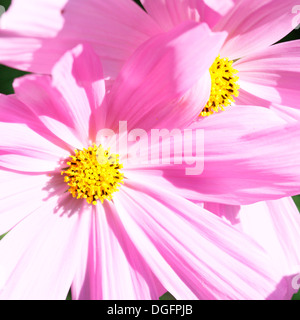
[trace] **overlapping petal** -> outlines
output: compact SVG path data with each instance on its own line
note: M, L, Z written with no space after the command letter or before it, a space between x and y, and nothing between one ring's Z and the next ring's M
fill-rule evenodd
M0 95L0 110L1 116L0 129L2 138L0 144L1 148L0 157L1 166L12 169L33 172L42 172L54 170L62 156L67 155L66 144L53 135L36 117L27 107L14 96L8 96Z
M154 1L148 0L141 0L142 3L148 13L160 26L164 30L169 30L183 22L189 20L197 22L205 22L212 28L216 25L218 21L232 9L237 0L225 0L221 1L215 0L161 0Z
M33 135L36 133L30 131L29 127L39 135L40 135L61 147L70 151L76 147L81 148L89 143L89 140L95 137L98 124L104 121L98 114L104 98L105 92L104 82L101 70L101 65L99 60L92 50L84 50L79 46L77 49L66 55L56 66L51 77L39 75L28 75L18 79L14 82L15 96L11 97L1 96L2 106L1 111L2 115L1 120L7 122L2 124L4 130L8 130L4 126L8 126L13 123L19 131L22 124L26 126L22 129L29 132L26 137L25 132L20 132L24 139L30 134ZM41 142L41 149L45 148L49 142L44 141L42 137L38 137ZM61 156L64 152L62 154L58 148L53 151L53 153ZM22 145L22 138L18 143L21 151L26 144ZM15 137L18 141L19 136Z
M155 1L143 0L141 2L149 15L158 23L162 30L167 31L180 24L186 21L193 21L198 22L200 21L200 17L197 6L196 1L190 0L159 0Z
M227 31L229 35L221 51L221 56L228 57L232 60L240 58L253 53L257 51L268 47L280 40L294 28L293 21L294 18L293 7L298 4L296 0L281 1L279 0L266 0L262 1L256 0L240 0L235 5L217 24L213 29L216 31Z
M119 121L128 121L128 128L140 128L147 131L155 127L174 128L181 128L187 126L198 116L209 97L210 91L210 77L207 70L212 63L224 40L226 33L212 33L206 24L197 24L188 22L171 31L153 38L140 47L125 64L115 82L110 94L109 111L107 118L106 127L115 128ZM179 101L187 92L188 98ZM194 42L194 38L199 38L203 41ZM206 42L212 44L207 48ZM189 94L192 89L193 93Z
M141 151L140 162L138 166L132 165L126 174L132 178L141 173L153 184L160 184L189 199L200 202L208 201L232 204L245 204L267 199L276 199L288 195L296 195L299 191L300 168L296 160L300 156L298 152L300 128L298 123L294 124L286 122L274 112L264 108L251 106L236 106L227 111L212 117L196 122L190 128L195 132L203 130L204 136L199 134L200 138L197 142L195 135L192 139L184 139L184 132L175 132L175 138L183 139L187 153L181 152L174 155L174 151L169 153L159 153L160 158L158 162L151 162L151 154L162 145L140 144ZM190 173L186 169L196 171ZM164 159L164 155L171 157ZM172 165L175 161L179 165Z
M181 0L177 1L171 0L160 0L156 1L144 0L142 2L147 11L159 24L163 30L169 30L175 26L185 21L190 21L205 22L215 31L225 31L229 34L221 51L221 55L233 59L241 58L258 50L264 49L278 41L290 32L295 27L294 23L295 13L294 7L298 4L296 0L283 1L277 0L231 0L225 1L203 0Z
M54 68L52 72L53 81L52 83L62 95L66 103L66 107L69 113L71 113L76 125L76 131L79 132L82 141L86 144L91 140L95 139L96 133L99 129L97 125L102 119L98 119L99 113L98 109L102 107L102 103L105 95L105 86L102 71L102 66L98 57L91 48L79 45L71 51L65 54L58 64Z
M239 214L241 230L250 236L261 244L272 258L275 264L279 266L284 274L288 289L286 299L290 299L291 296L298 291L297 277L299 278L300 271L299 242L300 217L299 212L292 198L285 198L273 201L262 202L248 206L242 206Z
M204 208L228 221L236 228L249 235L263 247L268 254L273 260L275 265L280 268L283 276L282 282L286 283L287 290L284 299L290 299L297 290L298 286L297 281L300 273L299 240L300 217L299 212L292 198L287 197L281 199L269 201L262 201L254 204L242 206L236 206L212 203L204 203Z
M77 41L65 39L64 41L58 41L54 38L29 37L21 35L4 30L0 30L0 57L1 63L17 69L39 73L46 74L50 74L52 69L55 64L63 55L67 51L73 48L78 43Z
M178 299L263 299L274 293L278 279L278 275L275 269L271 267L270 262L258 245L243 234L238 232L222 220L196 205L183 199L162 188L150 185L141 180L141 182L128 182L121 192L117 194L114 201L121 221L129 236L152 270L165 287ZM277 299L281 295L280 290Z
M138 46L161 31L157 24L142 10L132 1L125 0L97 1L89 0L83 1L72 1L60 0L59 2L28 0L25 6L22 1L14 1L14 5L3 15L1 23L3 32L0 41L1 46L0 55L0 61L14 67L37 72L50 73L53 66L65 52L81 42L90 42L103 62L105 76L116 77L125 60L129 57Z

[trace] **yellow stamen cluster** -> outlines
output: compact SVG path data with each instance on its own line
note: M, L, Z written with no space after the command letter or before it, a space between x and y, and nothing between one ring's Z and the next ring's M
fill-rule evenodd
M232 65L233 61L229 61L228 58L221 58L218 56L212 65L209 70L211 77L211 92L209 100L204 108L200 114L202 117L208 116L220 110L224 111L224 107L230 106L232 102L235 102L233 96L237 97L239 94L239 86L237 83L239 77L235 76L238 71L233 68Z
M119 189L118 188L123 181L123 174L119 172L123 166L119 162L119 155L115 154L111 154L101 146L94 145L82 150L75 150L75 155L70 156L71 160L66 164L70 166L61 172L62 175L65 175L64 180L69 186L68 190L75 198L80 199L84 198L90 204L96 205L98 200L100 200L102 204L105 199L110 200L112 199L112 194Z

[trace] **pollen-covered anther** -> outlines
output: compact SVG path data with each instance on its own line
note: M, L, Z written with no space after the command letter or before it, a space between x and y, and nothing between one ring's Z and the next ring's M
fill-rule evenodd
M64 176L64 181L68 184L69 188L68 190L74 198L81 199L85 199L90 204L96 205L98 200L100 200L102 204L105 199L110 200L112 199L112 194L118 190L118 188L123 182L124 175L120 171L123 166L119 162L119 155L115 154L110 154L109 149L105 150L101 145L99 146L94 145L82 150L75 150L75 155L70 156L71 160L67 162L68 168L60 172Z
M211 78L211 90L210 97L206 105L200 114L202 117L208 116L212 114L221 110L224 111L224 107L228 106L235 102L234 97L238 97L239 93L239 86L237 82L239 78L235 74L239 72L231 66L233 62L226 58L221 58L218 56L212 65L209 70Z

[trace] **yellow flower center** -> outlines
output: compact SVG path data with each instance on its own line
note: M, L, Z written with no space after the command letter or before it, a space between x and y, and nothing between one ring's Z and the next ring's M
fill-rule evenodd
M100 200L102 204L105 199L110 200L112 199L112 194L119 189L118 188L123 181L123 174L119 172L123 166L119 162L119 155L115 154L111 154L101 146L98 146L94 145L82 150L75 150L75 155L70 155L71 161L66 163L69 167L61 171L61 175L65 175L64 180L68 184L69 188L68 190L74 198L80 199L84 198L90 204L96 205L98 200Z
M237 97L239 94L239 86L237 83L239 77L235 76L238 71L233 68L232 65L233 61L229 61L228 58L221 58L218 56L212 65L209 70L211 77L211 92L210 97L206 105L200 114L202 117L208 116L220 110L224 111L224 107L230 106L232 102L235 102L233 96Z

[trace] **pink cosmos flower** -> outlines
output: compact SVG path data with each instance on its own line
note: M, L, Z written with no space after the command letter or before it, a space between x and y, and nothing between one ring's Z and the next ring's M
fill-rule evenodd
M300 40L273 45L295 28L295 17L294 7L298 4L296 0L287 1L273 0L259 1L253 0L203 1L182 0L178 1L168 0L141 0L150 16L158 23L163 30L168 30L185 21L194 21L207 23L213 31L226 31L228 35L219 53L222 58L227 58L233 62L232 67L237 71L239 89L235 100L237 105L258 105L272 108L290 115L298 120L300 119L300 112L294 112L293 108L299 109L298 105L300 89ZM210 109L213 113L219 109Z
M224 38L223 34L212 34L205 25L188 24L156 37L142 46L126 63L107 95L99 60L89 47L81 45L66 53L54 68L51 76L29 75L14 81L15 96L0 96L1 141L0 145L1 193L0 234L10 231L0 242L0 298L5 299L64 299L71 285L73 299L144 299L157 298L167 289L178 299L250 299L283 298L288 287L280 281L284 275L256 242L226 223L220 218L186 199L206 201L237 203L242 199L245 203L294 194L300 179L298 159L300 151L298 137L300 125L284 121L271 110L257 107L237 109L235 113L223 112L215 123L208 118L203 120L199 129L205 129L205 172L201 175L185 175L189 164L171 165L164 162L148 165L143 162L126 166L125 158L133 154L136 143L124 154L122 147L118 156L110 152L98 132L103 129L116 130L121 121L128 121L128 130L140 128L148 132L153 128L185 128L198 111L192 91L202 87L201 82L212 59L203 48L209 40L211 50L219 50ZM193 43L193 50L186 50L197 36L208 40L203 43ZM174 102L184 95L178 108L174 108ZM191 138L188 147L196 147ZM184 116L177 116L181 111L185 107ZM148 153L140 147L141 156Z

